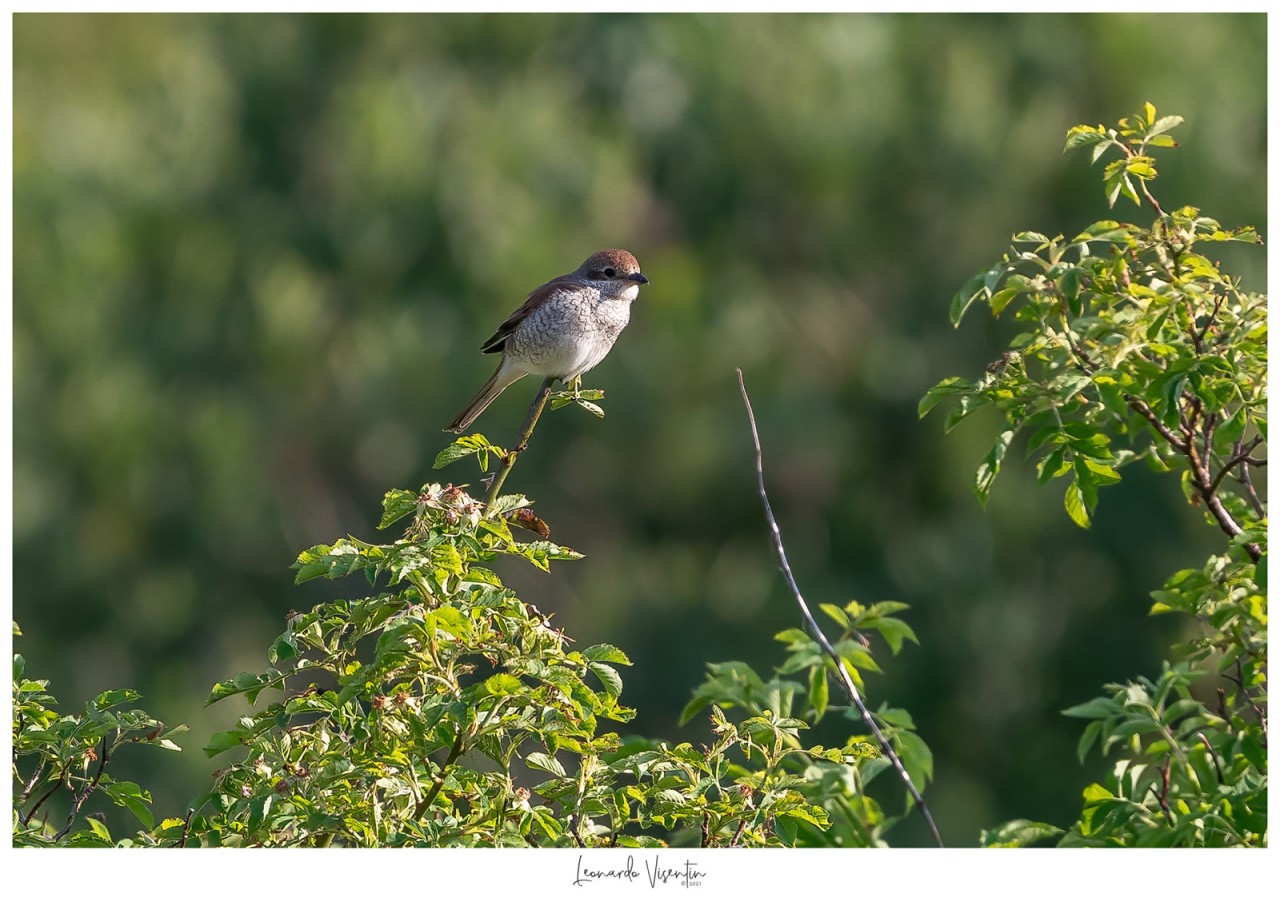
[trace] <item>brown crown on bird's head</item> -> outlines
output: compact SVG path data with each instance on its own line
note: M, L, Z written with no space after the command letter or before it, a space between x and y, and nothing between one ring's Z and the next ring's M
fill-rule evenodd
M635 256L626 250L616 249L607 249L594 254L579 266L579 272L588 277L630 279L642 284L649 282L640 272L640 266Z

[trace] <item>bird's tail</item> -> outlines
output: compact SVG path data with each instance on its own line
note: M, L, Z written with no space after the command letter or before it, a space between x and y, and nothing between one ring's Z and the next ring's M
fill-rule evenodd
M526 372L518 370L508 357L504 356L498 368L478 393L444 430L458 434L467 429L495 398L509 386L524 376Z

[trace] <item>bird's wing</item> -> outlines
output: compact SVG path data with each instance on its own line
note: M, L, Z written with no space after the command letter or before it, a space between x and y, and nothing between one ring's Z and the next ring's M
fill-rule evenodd
M523 305L512 313L497 329L493 335L482 345L481 351L485 353L494 353L503 351L508 337L528 316L546 301L549 297L560 289L568 285L569 276L565 275L554 279L539 287L530 293Z

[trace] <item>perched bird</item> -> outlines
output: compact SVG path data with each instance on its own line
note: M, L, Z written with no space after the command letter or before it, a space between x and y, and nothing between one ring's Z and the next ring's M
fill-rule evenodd
M598 252L582 263L576 271L555 278L532 291L523 305L509 316L480 348L486 353L503 353L501 362L489 381L444 430L457 433L466 429L503 390L527 374L569 381L585 373L602 361L629 320L631 303L637 298L640 286L649 282L640 272L638 260L628 251L613 249Z

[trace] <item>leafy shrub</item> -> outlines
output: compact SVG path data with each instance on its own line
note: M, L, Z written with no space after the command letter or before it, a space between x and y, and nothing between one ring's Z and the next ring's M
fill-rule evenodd
M1143 460L1153 471L1178 476L1184 494L1227 539L1226 552L1175 574L1153 596L1152 614L1183 613L1197 632L1157 676L1107 686L1105 695L1063 712L1089 721L1078 745L1081 760L1093 746L1118 757L1106 782L1089 785L1081 818L1060 840L1061 845L1257 845L1266 843L1266 508L1253 481L1253 469L1265 465L1267 297L1249 292L1204 254L1213 244L1261 242L1253 227L1228 228L1189 205L1166 214L1148 188L1158 174L1151 150L1176 146L1169 132L1183 120L1177 116L1159 117L1150 103L1114 128L1080 125L1068 131L1065 150L1089 148L1095 162L1111 150L1119 154L1103 170L1104 190L1112 207L1122 196L1157 213L1150 226L1107 220L1095 222L1071 239L1022 231L1001 261L974 277L954 298L950 314L956 326L975 303L985 303L997 317L1010 308L1019 329L1009 348L977 381L947 377L919 402L922 417L944 399L954 403L944 425L948 431L978 407L995 406L1006 422L976 472L975 493L985 502L1015 436L1023 431L1041 483L1065 479L1064 508L1078 526L1090 526L1101 488L1120 482L1125 466ZM1023 844L1062 833L1053 826L1015 821L984 834L985 844Z
M548 384L527 421L517 450L506 451L477 433L461 437L439 455L438 466L474 455L484 471L493 457L501 463L483 501L448 483L386 493L380 529L404 528L392 543L376 544L349 537L308 549L296 559L297 582L363 573L374 594L289 613L285 630L268 649L269 668L216 683L208 704L243 697L252 707L231 730L216 734L205 751L211 756L236 753L185 815L154 826L146 792L103 773L108 752L138 737L175 749L162 725L141 713L113 710L134 692L103 693L80 718L56 718L42 682L15 682L15 757L40 754L35 772L15 800L15 837L23 844L113 844L101 820L87 818L88 829L68 835L85 797L97 790L132 809L148 830L115 844L170 846L628 846L873 845L893 822L863 788L890 763L867 737L851 736L838 748L804 744L803 732L834 709L827 691L828 667L815 643L798 629L779 634L789 657L768 681L742 662L716 663L684 712L685 721L710 706L712 744L696 746L620 735L607 727L635 717L620 701L627 654L607 643L580 649L543 614L508 590L488 565L500 555L520 557L541 569L583 556L554 542L524 496L496 494L549 397L554 409L574 401L599 414L599 391L550 394ZM847 671L878 670L860 630L880 632L895 655L913 632L894 615L905 606L886 603L868 608L823 606L841 626L840 655ZM931 775L931 759L905 711L884 708L878 716L920 784ZM31 822L46 797L65 785L74 803L63 830ZM534 531L539 539L516 540L512 524Z
M169 728L141 709L125 709L141 697L134 690L118 689L101 693L86 704L82 715L60 715L53 707L57 701L48 691L48 680L27 680L25 657L15 653L13 664L13 843L15 847L51 846L98 847L133 844L132 840L114 841L100 812L87 812L89 802L105 797L118 806L126 808L149 830L155 828L151 794L134 783L115 779L106 770L111 759L126 745L141 744L179 752L173 737L188 729L184 726ZM164 820L156 830L180 841L184 820ZM14 637L22 635L15 624Z

